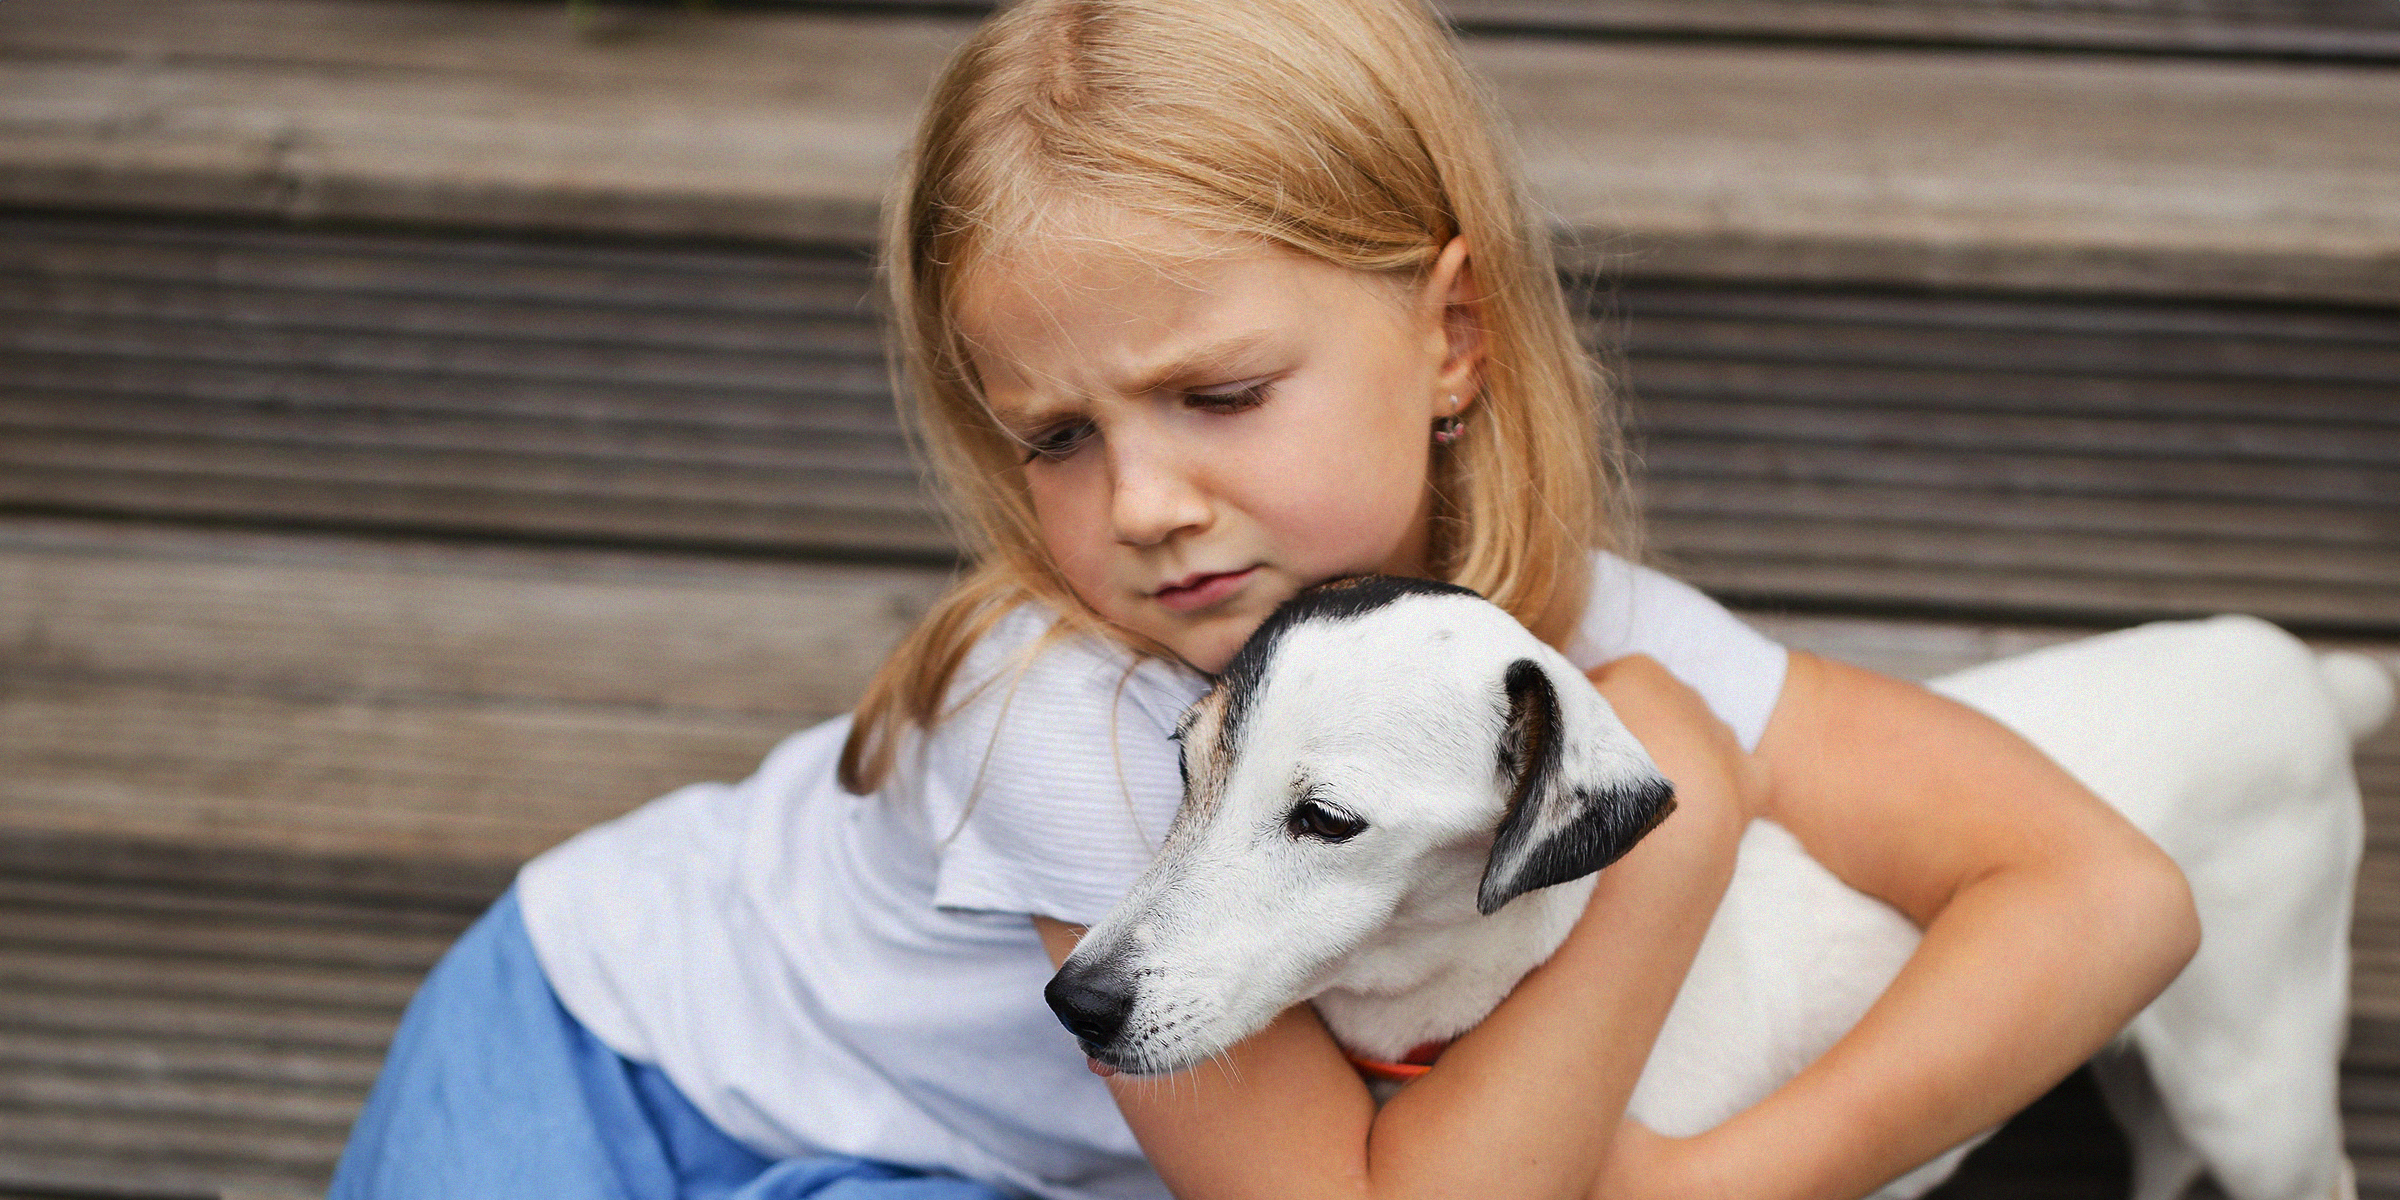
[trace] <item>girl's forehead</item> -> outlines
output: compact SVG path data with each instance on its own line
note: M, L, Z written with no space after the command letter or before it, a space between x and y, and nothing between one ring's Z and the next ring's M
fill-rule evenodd
M1262 241L1202 230L1145 215L1104 208L1064 221L1053 219L995 242L962 270L953 316L980 373L1051 375L1068 358L1082 366L1138 373L1148 359L1173 359L1206 344L1262 341L1279 332L1296 333L1367 301L1380 305L1397 297L1382 277L1338 267Z
M1156 291L1199 291L1207 288L1212 267L1237 259L1270 253L1264 244L1213 233L1156 217L1088 203L1062 212L1050 212L1016 229L994 232L959 272L954 312L961 323L973 328L1016 315L1011 309L1042 309L1042 300L1126 299Z

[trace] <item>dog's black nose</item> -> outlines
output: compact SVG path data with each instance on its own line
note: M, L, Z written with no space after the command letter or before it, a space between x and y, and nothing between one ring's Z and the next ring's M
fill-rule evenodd
M1110 1045L1122 1029L1133 1006L1133 991L1118 985L1106 964L1071 965L1059 971L1045 988L1045 999L1064 1026L1089 1048L1104 1048Z

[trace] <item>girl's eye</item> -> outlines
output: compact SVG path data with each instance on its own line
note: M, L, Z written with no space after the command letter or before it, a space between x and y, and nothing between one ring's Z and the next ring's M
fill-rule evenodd
M1090 421L1076 421L1049 428L1026 439L1028 453L1023 461L1028 464L1036 460L1059 461L1069 457L1094 430Z
M1187 402L1193 406L1210 412L1227 413L1242 411L1256 407L1264 402L1273 383L1272 379L1263 379L1223 388L1186 392Z
M1293 838L1305 838L1330 843L1340 843L1351 839L1367 827L1364 821L1335 807L1311 799L1302 801L1289 812L1285 822L1287 831Z

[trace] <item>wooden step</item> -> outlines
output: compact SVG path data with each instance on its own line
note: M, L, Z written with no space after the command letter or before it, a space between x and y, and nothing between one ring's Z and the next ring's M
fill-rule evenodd
M38 521L7 524L0 542L0 737L10 748L0 795L0 827L55 836L199 843L319 855L513 864L576 830L696 778L740 778L779 736L845 709L866 675L942 584L941 571L493 547L441 553L413 544L337 538L278 538Z
M911 464L891 407L864 259L851 251L326 231L160 219L126 221L17 214L0 226L0 504L22 511L891 558L947 563L953 547ZM1587 332L1622 358L1657 549L1694 581L1753 605L2100 623L2238 609L2317 630L2400 630L2400 309L1649 281L1586 295Z
M2400 189L2400 76L2389 19L2357 6L1977 3L1800 3L1795 0L1468 0L1469 54L1517 128L1533 186L1575 261L1651 276L2396 302L2400 217L2385 200ZM863 244L924 87L972 21L912 4L684 13L661 7L613 8L584 36L570 28L567 6L424 0L18 0L0 8L0 204ZM2072 46L2080 28L2091 45L2157 50L2254 49L2357 61L2020 52L2007 49L1895 49L1930 33L1953 46Z
M125 1195L321 1194L405 1002L426 969L463 927L471 911L422 896L406 902L292 888L265 872L232 887L128 871L122 847L116 873L94 872L71 857L32 863L15 854L0 871L0 1189L101 1189Z

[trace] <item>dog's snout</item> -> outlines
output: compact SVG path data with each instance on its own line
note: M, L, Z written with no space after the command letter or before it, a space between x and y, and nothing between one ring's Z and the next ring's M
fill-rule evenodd
M1122 1029L1133 1007L1134 994L1105 964L1071 964L1059 971L1045 988L1045 999L1064 1026L1088 1047L1101 1048L1111 1045Z

